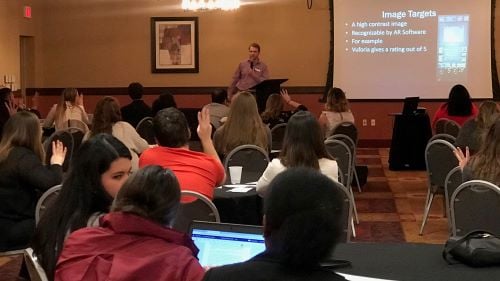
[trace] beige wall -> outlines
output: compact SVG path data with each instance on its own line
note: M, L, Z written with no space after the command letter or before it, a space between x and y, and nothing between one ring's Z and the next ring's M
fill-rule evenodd
M130 81L139 80L146 86L216 86L227 85L238 62L246 58L248 44L255 41L262 45L262 59L270 65L272 77L290 77L289 85L303 85L312 86L323 85L326 75L329 44L329 13L327 4L315 3L314 9L307 11L304 0L256 1L235 11L207 11L195 13L180 10L180 0L159 1L117 0L113 1L47 0L47 12L43 32L44 47L43 54L46 63L43 67L45 78L40 86L45 87L86 86L99 87L127 85ZM199 20L199 49L200 69L198 74L152 74L150 58L151 43L150 32L150 17L160 17L182 16L197 16Z

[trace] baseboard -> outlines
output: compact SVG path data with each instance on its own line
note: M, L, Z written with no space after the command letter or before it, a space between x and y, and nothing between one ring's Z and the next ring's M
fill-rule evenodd
M391 140L389 139L360 139L359 141L358 139L358 143L357 147L360 148L389 148L391 144Z

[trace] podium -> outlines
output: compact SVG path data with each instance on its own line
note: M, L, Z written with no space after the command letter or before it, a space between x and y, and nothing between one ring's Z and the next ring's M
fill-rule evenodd
M391 146L389 156L389 170L426 170L425 157L425 150L428 140L432 137L432 132L430 123L430 119L427 113L419 111L411 114L395 114L395 116Z
M254 90L258 107L259 112L263 112L264 111L266 106L266 102L269 96L270 95L274 93L280 94L280 85L285 82L289 80L287 79L268 79L263 81L250 89Z

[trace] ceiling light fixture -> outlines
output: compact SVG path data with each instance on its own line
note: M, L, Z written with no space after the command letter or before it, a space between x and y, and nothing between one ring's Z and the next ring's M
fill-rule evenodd
M240 8L240 0L182 0L182 8L185 10L232 10Z

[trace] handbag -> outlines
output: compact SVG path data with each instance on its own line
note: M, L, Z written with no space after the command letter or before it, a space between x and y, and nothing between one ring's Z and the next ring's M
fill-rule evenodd
M500 239L487 231L479 230L469 232L469 233L462 237L451 237L446 243L443 252L443 257L449 264L453 264L451 257L455 260L470 266L475 267L498 266L500 265Z

